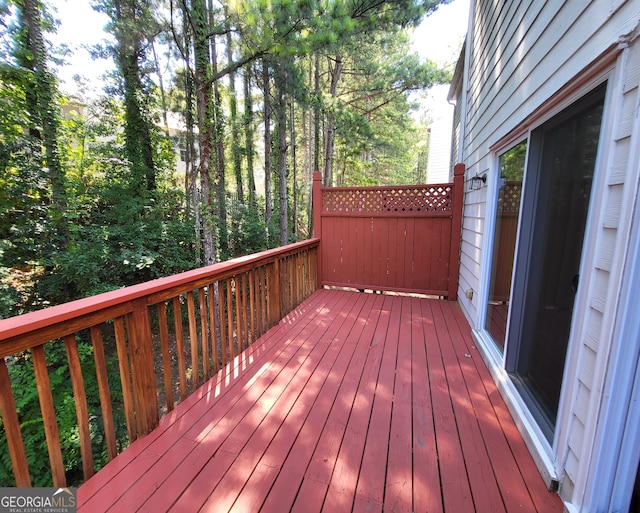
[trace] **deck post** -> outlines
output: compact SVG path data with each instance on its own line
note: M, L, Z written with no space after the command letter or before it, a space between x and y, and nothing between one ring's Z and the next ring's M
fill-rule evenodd
M322 195L322 174L316 170L313 175L313 192L312 197L313 219L313 236L321 239L317 251L317 279L316 288L318 289L322 288L323 277L322 270L322 216L321 216L323 200Z
M147 434L158 425L159 419L151 335L151 331L146 298L142 298L134 301L134 311L127 315L127 327L130 339L130 354L134 401L136 412L136 420L138 435Z
M453 186L451 235L450 244L449 270L448 289L448 300L453 301L457 300L457 296L461 240L462 222L464 203L464 188L465 164L459 163L454 166L454 186Z

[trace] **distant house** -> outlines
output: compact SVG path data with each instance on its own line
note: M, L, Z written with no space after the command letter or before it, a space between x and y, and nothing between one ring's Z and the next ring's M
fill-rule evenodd
M434 98L434 107L431 112L431 121L427 128L429 135L429 143L428 158L426 176L426 183L435 184L448 182L453 179L452 168L450 164L451 138L451 132L453 113L453 107L445 101L448 87L444 85L433 86L430 93Z
M638 193L640 174L640 0L604 0L563 2L505 0L501 2L472 2L467 38L449 95L456 105L452 160L466 164L466 186L458 300L474 331L475 338L549 486L556 487L569 512L638 512L640 442L640 200Z

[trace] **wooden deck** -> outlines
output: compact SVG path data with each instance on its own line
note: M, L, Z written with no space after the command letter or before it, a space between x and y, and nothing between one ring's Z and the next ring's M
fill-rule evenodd
M470 329L455 302L320 289L231 364L161 420L159 427L135 443L79 488L79 511L218 512L333 512L366 511L448 512L562 512L563 506L557 495L548 492L471 338Z

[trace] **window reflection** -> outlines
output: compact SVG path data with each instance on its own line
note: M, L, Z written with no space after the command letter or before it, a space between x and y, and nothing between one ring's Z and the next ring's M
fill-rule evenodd
M493 246L490 284L485 327L500 349L504 350L510 296L511 292L511 281L521 199L522 184L526 153L526 140L519 144L500 156L500 174Z

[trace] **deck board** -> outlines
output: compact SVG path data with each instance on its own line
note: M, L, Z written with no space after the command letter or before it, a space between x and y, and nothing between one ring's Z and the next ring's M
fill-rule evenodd
M142 511L271 512L396 511L445 513L519 511L562 512L562 504L557 495L548 492L471 338L469 327L455 302L321 289L165 417L155 431L137 441L78 489L79 511Z

